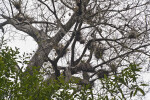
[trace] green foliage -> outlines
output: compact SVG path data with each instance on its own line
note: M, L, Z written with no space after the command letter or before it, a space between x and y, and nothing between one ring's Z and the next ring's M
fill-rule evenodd
M17 48L16 51L12 50L11 48L5 47L4 49L0 50L0 98L1 100L8 97L9 98L10 98L12 94L10 93L12 92L14 88L13 88L15 84L14 83L12 80L16 80L17 79L16 74L16 70L17 72L16 67L17 63L16 61L17 57L16 59L16 54L20 53L19 52Z
M38 67L34 67L32 68L33 74L29 74L30 71L26 72L23 72L17 69L16 67L18 63L24 64L23 63L27 64L29 62L24 59L23 58L28 58L24 55L22 58L22 60L24 61L19 61L18 62L17 57L19 53L18 49L14 50L13 50L10 48L6 47L6 48L1 50L0 55L0 100L8 99L19 100L48 100L53 99L68 100L74 100L74 98L85 99L87 99L91 93L92 91L90 90L89 92L88 86L84 87L81 88L83 88L82 91L78 91L76 85L71 83L65 83L64 77L62 76L59 77L58 80L53 80L45 81L43 77L44 73L42 72L37 71ZM78 80L70 80L72 81L77 84ZM20 56L19 56L20 58L22 57Z
M82 86L75 85L79 82L79 78L72 78L67 84L64 79L64 76L62 75L57 79L59 80L51 80L45 81L43 77L44 73L45 72L41 72L37 71L38 67L34 67L32 68L33 74L29 74L30 71L26 72L23 72L16 67L18 63L28 64L26 63L29 63L25 59L29 57L25 57L22 62L17 59L17 57L19 53L18 49L13 50L8 47L6 47L0 51L0 100L4 100L8 99L13 100L51 100L55 99L64 100L76 100L74 99L83 100L91 100L95 99L102 100L113 100L122 99L126 99L124 90L122 89L128 89L129 91L130 97L136 96L138 92L142 94L143 95L145 95L145 93L141 87L146 86L148 85L146 84L138 84L137 81L139 74L137 74L142 69L135 64L130 64L129 67L128 67L121 71L121 73L113 76L114 77L108 77L105 75L103 79L100 79L100 80L102 84L102 91L105 90L104 94L100 94L100 93L96 94L97 98L94 98L93 90L88 88L90 88L90 85Z
M130 97L130 98L138 94L136 93L139 92L143 95L145 95L145 93L143 89L142 90L141 86L147 86L147 84L138 84L137 81L139 74L136 74L141 71L141 68L137 67L139 66L135 64L130 64L129 67L128 67L121 71L121 73L113 76L114 77L107 77L106 74L104 79L101 79L102 84L103 86L103 90L104 88L107 92L107 94L110 94L112 98L112 100L115 100L117 98L122 99L126 99L125 94L126 92L126 95L129 91ZM109 97L107 96L103 96L105 97L104 100L109 100L107 98Z

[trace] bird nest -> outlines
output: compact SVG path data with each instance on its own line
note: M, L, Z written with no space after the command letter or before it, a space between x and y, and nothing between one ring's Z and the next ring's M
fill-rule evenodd
M81 63L76 66L78 72L79 71L92 72L94 72L94 70L92 66L90 65L92 64L86 63Z
M105 48L101 46L97 46L94 52L94 54L95 58L99 59L103 57L102 56L104 55Z
M21 8L21 0L17 1L13 1L12 3L17 10L20 10Z

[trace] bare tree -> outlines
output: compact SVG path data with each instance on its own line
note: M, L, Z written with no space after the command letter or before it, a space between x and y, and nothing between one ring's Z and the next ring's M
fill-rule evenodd
M150 27L150 4L149 0L31 0L10 0L6 1L2 0L0 2L0 11L2 22L0 23L1 33L5 31L5 27L9 24L16 28L16 31L21 31L27 34L33 38L36 42L38 44L38 48L27 66L26 71L30 71L30 74L32 74L32 66L40 66L39 71L45 62L49 62L49 63L54 71L56 79L63 73L66 77L67 82L74 74L81 73L83 74L83 79L81 79L81 83L86 84L91 84L97 79L104 77L104 74L109 76L114 74L118 74L119 72L118 68L125 68L131 63L145 64L150 55L149 49L150 43L149 39ZM66 66L62 66L60 62L62 59ZM96 74L97 78L95 79L93 78Z

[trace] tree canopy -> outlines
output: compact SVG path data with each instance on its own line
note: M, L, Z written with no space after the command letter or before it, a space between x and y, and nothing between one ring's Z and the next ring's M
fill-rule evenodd
M23 94L27 94L24 99L33 99L37 91L42 90L36 97L49 99L52 97L46 97L45 93L49 93L60 92L61 97L68 93L66 88L72 89L77 92L80 91L81 97L80 99L85 99L83 94L91 94L89 98L93 99L93 94L90 90L94 88L97 80L100 82L99 86L104 93L100 93L97 96L104 100L112 97L112 99L125 99L136 95L138 91L143 95L145 94L141 86L146 86L146 84L137 82L138 72L140 72L142 68L148 69L147 65L149 61L150 52L149 48L150 44L149 38L150 28L150 0L76 0L7 0L9 1L1 0L0 3L0 19L1 17L0 29L1 43L0 48L2 52L0 52L0 64L3 70L2 72L1 79L10 81L9 85L14 83L9 80L10 77L15 77L16 83L18 88L16 89L8 88L11 91L18 89L20 94L23 98ZM4 35L7 34L21 34L22 32L33 38L33 39L39 45L29 62L25 60L22 62L28 66L23 70L24 66L19 66L17 59L13 58L18 54L18 52L8 48L4 49L4 42L5 44ZM75 97L74 93L68 95L72 98ZM63 92L57 91L61 89L64 85ZM74 89L72 84L76 83L76 88ZM59 97L57 93L52 98ZM29 98L30 92L34 94ZM46 75L46 80L42 78ZM2 89L7 89L6 86ZM86 87L83 90L82 86ZM32 86L31 90L28 89ZM20 78L26 76L26 78ZM32 82L31 80L37 80Z

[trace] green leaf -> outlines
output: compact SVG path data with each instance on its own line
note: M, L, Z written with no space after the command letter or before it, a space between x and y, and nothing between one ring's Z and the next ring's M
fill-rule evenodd
M137 88L137 90L141 92L144 97L145 93L141 88Z
M141 84L141 86L150 86L147 84Z
M131 91L130 95L130 99L133 95L133 91Z
M126 85L126 84L123 78L119 78L119 82Z
M138 89L137 87L133 95L135 96L137 93Z

